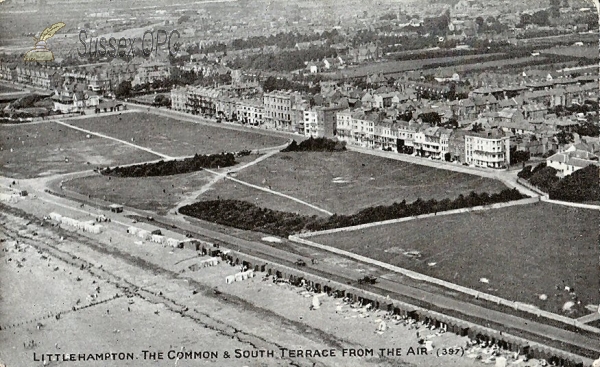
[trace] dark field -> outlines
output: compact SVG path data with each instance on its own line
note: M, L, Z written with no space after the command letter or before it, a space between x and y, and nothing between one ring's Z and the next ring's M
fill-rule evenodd
M587 210L544 203L524 205L481 212L460 214L416 220L398 224L374 227L362 230L312 237L313 241L336 247L498 296L534 305L547 310L560 313L564 303L571 300L564 286L574 287L581 304L574 307L573 317L589 313L582 308L589 304L599 305L600 297L598 290L600 283L598 234L599 212L594 210ZM422 255L415 259L403 254L407 251L418 251ZM543 293L549 298L544 302L538 298ZM481 278L489 279L489 283L480 282Z

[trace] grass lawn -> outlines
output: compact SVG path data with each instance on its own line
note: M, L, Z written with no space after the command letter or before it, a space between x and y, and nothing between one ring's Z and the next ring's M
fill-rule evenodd
M220 182L210 190L201 195L198 199L204 201L220 199L232 199L250 202L260 207L269 209L296 213L310 216L314 215L326 218L327 214L307 206L303 204L250 187L231 181L227 180Z
M141 150L110 140L92 136L87 139L85 133L70 129L51 122L31 124L24 124L16 126L0 126L0 174L16 178L28 178L52 174L80 171L93 168L98 166L118 165L155 160L159 157Z
M450 215L370 228L363 230L312 237L311 240L423 273L438 278L506 298L534 305L558 313L564 304L571 299L563 287L569 286L574 288L581 302L573 316L590 313L582 309L588 304L598 305L600 298L598 290L600 275L598 260L600 253L598 242L598 225L600 218L598 211L575 208L545 203L530 204L481 212ZM419 251L422 255L415 259L403 254L407 251ZM540 294L546 294L549 298L545 301L539 299ZM487 278L489 283L480 282L480 278Z
M99 174L87 177L71 179L64 182L64 188L78 193L87 196L140 209L152 211L163 216L194 190L198 190L215 176L205 171L199 171L191 173L160 177L127 178L103 176ZM249 156L236 158L240 165L257 158L256 154Z
M334 213L343 214L352 214L364 208L379 205L386 205L404 200L411 202L418 198L427 199L433 198L440 199L457 197L460 193L467 194L471 191L494 193L506 188L501 182L470 175L441 170L359 153L346 151L335 153L302 152L280 153L238 173L235 177L241 180L264 187L270 187L274 190L300 199ZM232 190L231 185L219 185L206 194L206 199L222 198L243 199L254 196L246 190ZM266 207L277 210L290 210L286 206L285 199L274 195L261 195L258 202ZM317 214L313 209L302 205L300 214L312 215Z
M132 113L117 115L93 117L86 119L71 120L69 123L88 130L101 133L151 149L160 153L176 157L198 154L208 154L265 148L284 144L287 139L257 133L250 131L240 131L186 122L171 118L147 113Z
M161 177L127 178L113 177L98 175L66 181L63 185L65 189L71 190L84 195L91 195L92 198L96 198L145 210L154 211L162 215L175 206L185 195L207 183L214 176L206 172L200 171L193 173Z

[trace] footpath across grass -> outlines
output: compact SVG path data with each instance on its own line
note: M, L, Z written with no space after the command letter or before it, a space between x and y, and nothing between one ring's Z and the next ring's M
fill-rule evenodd
M163 154L175 157L190 156L197 154L209 154L266 148L284 144L287 139L263 134L252 130L242 131L222 128L189 122L150 113L134 112L128 112L116 115L94 116L84 119L71 120L69 123L81 128L100 133L145 147Z

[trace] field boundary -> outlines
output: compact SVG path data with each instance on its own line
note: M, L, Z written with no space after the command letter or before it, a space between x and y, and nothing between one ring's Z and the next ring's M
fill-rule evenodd
M359 225L312 232L303 233L294 235L299 238L308 238L320 235L331 234L341 232L347 232L385 225L405 222L418 219L431 218L429 217L448 215L470 212L477 211L483 211L519 205L526 205L539 202L541 198L537 197L529 198L507 202L508 203L499 203L481 206L477 206L468 208L464 208L451 210L435 213L424 214L420 215L382 221L363 224Z
M403 275L416 280L428 282L434 284L472 296L477 299L483 299L487 301L512 308L518 311L523 311L539 317L544 317L564 324L571 325L583 330L591 332L595 334L600 334L600 329L590 326L575 319L570 318L530 306L521 302L511 301L506 299L452 283L420 273L393 265L340 249L304 239L294 235L290 235L288 239L293 242L316 248L354 259L362 262L380 267Z
M529 189L537 193L543 197L549 196L547 195L549 194L541 190L535 186L523 179L519 177L517 179L517 183L524 186Z
M568 206L586 209L596 210L600 210L600 205L585 204L581 203L571 202L564 201L552 200L546 197L542 197L540 201L547 202L553 204Z

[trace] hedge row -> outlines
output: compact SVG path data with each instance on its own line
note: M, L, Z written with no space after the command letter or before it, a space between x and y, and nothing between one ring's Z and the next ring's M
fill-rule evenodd
M381 206L366 208L353 215L333 215L327 218L305 216L292 213L262 208L248 202L236 200L222 200L202 201L180 208L179 213L204 220L245 230L258 231L283 237L296 233L308 231L317 231L351 226L381 221L444 211L518 200L526 197L514 189L506 189L494 194L471 192L468 196L461 195L454 200L446 199L439 201L432 199L425 201L419 199L409 204L404 201L387 206Z
M215 168L232 166L236 164L235 157L233 153L220 153L222 154L204 155L200 155L196 154L194 157L186 158L182 160L160 161L153 163L147 163L123 167L107 168L101 171L101 174L110 176L123 177L138 177L161 176L166 176L193 172L201 170L205 168Z
M294 139L287 147L282 150L282 152L305 152L309 151L324 152L346 151L345 142L334 140L328 139L323 137L317 138L310 137L309 139L305 140L298 144Z

